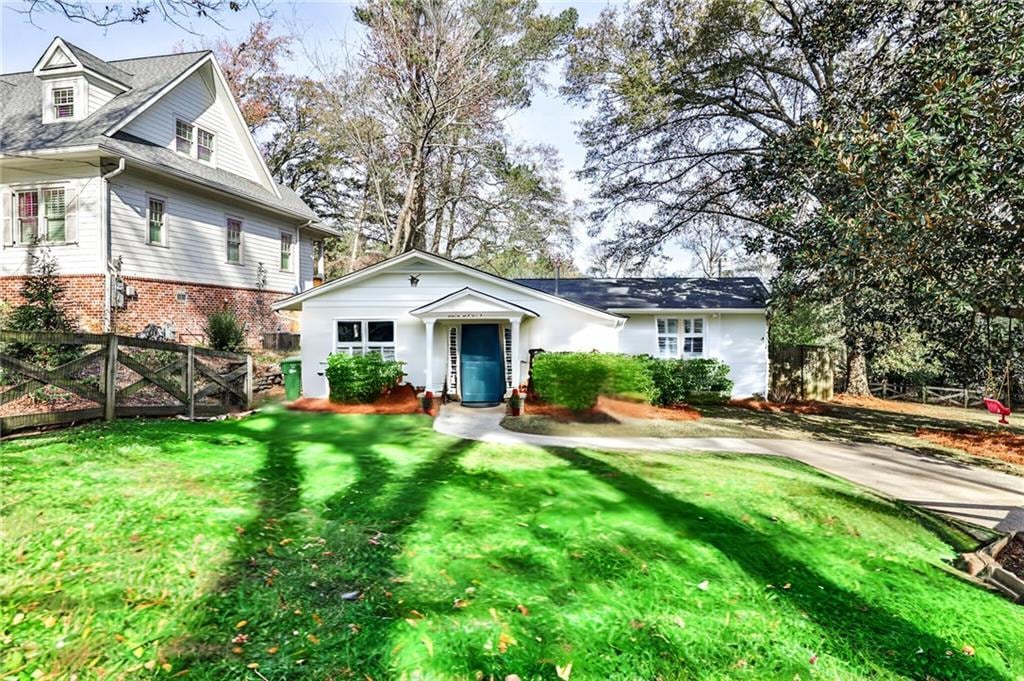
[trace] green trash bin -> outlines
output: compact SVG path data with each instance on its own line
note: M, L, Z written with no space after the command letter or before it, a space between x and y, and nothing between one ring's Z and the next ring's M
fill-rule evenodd
M299 398L302 390L301 373L301 359L298 355L282 360L280 364L287 401L293 401Z

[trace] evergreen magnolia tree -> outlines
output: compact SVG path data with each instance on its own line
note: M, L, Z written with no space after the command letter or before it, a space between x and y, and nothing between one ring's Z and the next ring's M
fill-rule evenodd
M25 278L21 290L22 304L14 308L7 320L8 329L20 331L69 333L76 330L76 325L65 309L66 284L60 279L57 262L47 248L41 254L32 256L31 275ZM20 343L13 343L8 346L8 353L18 358L49 366L59 365L79 355L80 347L71 345L44 345Z
M819 116L782 137L758 160L748 178L748 193L766 221L779 227L766 233L765 246L775 252L804 295L841 300L855 388L866 389L864 355L901 345L917 328L937 356L944 357L958 382L977 383L977 364L948 360L979 335L974 311L1021 305L1024 300L1024 4L1019 0L976 0L948 4L942 11L920 16L908 41L913 46L879 62L862 82L851 81L847 89L821 109Z

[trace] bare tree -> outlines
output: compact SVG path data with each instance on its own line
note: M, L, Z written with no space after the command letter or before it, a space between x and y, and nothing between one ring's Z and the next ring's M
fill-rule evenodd
M192 22L196 20L211 21L220 26L218 17L227 11L238 12L246 8L254 8L262 17L269 6L269 0L136 0L129 2L100 3L89 0L22 0L21 7L14 7L15 11L27 15L30 22L36 14L51 14L62 15L72 21L89 23L102 27L128 23L142 24L155 17L173 24L187 31L195 33Z

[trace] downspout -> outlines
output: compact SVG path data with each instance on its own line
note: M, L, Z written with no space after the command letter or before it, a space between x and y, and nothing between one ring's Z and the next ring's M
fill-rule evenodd
M111 196L109 180L125 171L126 167L126 157L120 157L116 169L101 175L102 186L101 190L104 195L101 205L103 212L101 223L104 234L101 241L103 250L101 254L103 265L105 289L104 296L104 333L112 333L112 309L113 305L112 294L112 264L111 260L112 242L111 219Z

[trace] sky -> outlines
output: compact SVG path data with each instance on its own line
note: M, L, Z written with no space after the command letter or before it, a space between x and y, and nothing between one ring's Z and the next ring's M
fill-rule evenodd
M36 12L30 19L20 11L26 7L26 0L0 0L0 74L30 70L56 34L105 60L131 58L199 48L204 41L211 43L223 37L234 43L245 36L251 23L259 18L255 11L229 12L219 17L220 26L208 21L193 24L203 35L196 35L155 17L142 25L124 24L102 28L83 22L73 22L61 15ZM562 77L560 65L553 65L546 77L548 87L535 92L530 107L516 112L507 120L514 139L533 144L547 144L557 149L562 159L561 177L566 198L587 202L591 186L574 175L584 165L585 152L576 135L576 124L586 113L558 96ZM316 2L275 2L270 5L275 25L299 37L294 47L294 57L286 68L297 75L316 75L308 55L313 53L341 58L357 49L361 30L352 17L354 2L331 0ZM593 22L604 8L616 4L615 0L541 0L542 10L553 14L575 6L581 24ZM585 225L578 225L577 236L580 243L574 255L577 266L587 267Z

